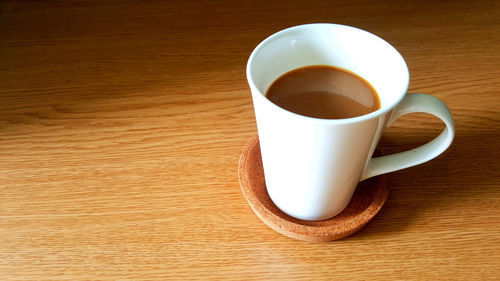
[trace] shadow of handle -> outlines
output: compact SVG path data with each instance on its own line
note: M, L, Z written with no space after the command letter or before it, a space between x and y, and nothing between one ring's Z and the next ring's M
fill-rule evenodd
M446 150L450 145L454 137L454 123L450 112L447 106L439 98L424 94L407 94L404 98L394 110L387 124L387 127L391 126L397 118L406 114L419 112L433 115L439 118L445 123L446 127L441 134L431 141L417 148L402 152L380 157L372 158L369 162L361 178L363 180L375 176L403 169L424 163L438 156Z

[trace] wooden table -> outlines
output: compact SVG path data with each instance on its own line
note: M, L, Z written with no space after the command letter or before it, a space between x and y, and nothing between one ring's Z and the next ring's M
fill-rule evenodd
M1 1L0 8L0 280L113 280L122 279L303 280L360 279L433 280L437 279L498 280L500 273L500 36L499 3L494 1L444 1L345 1L333 2L301 1L247 1L239 3L224 1L115 1L65 2ZM268 35L286 27L309 22L333 22L355 26L377 34L395 46L406 58L411 74L410 92L424 92L440 98L449 105L456 121L456 139L448 151L430 163L390 174L390 199L376 218L352 237L329 243L306 243L287 238L268 228L255 216L240 191L237 174L238 159L244 145L256 132L253 108L245 76L246 61L253 48ZM383 155L404 150L431 140L443 126L430 116L416 114L401 118L384 136L379 146Z

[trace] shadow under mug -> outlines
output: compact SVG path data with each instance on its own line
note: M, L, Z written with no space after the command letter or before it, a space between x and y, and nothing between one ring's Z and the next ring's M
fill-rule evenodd
M266 186L270 197L277 207L289 215L304 220L322 220L337 215L347 206L358 183L364 179L421 164L438 156L449 147L454 137L454 123L448 107L440 100L432 96L423 94L406 94L409 82L409 72L404 60L394 47L375 35L357 28L335 24L307 24L289 28L273 34L258 45L252 53L247 64L247 78L251 91L259 135ZM265 97L268 87L280 76L292 70L309 65L329 65L347 69L366 79L377 91L382 108L366 115L344 119L320 119L299 115L277 106ZM371 158L385 127L389 126L400 116L415 112L429 113L441 119L447 126L440 135L430 142L412 150L381 157Z

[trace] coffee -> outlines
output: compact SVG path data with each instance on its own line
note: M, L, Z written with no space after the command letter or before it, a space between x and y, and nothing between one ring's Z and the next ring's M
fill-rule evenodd
M323 65L317 65L299 68L286 73L273 82L267 91L266 96L270 101L287 110L305 116L326 119L341 119L354 117L364 115L373 112L380 108L380 100L375 90L366 80L347 70L335 67Z

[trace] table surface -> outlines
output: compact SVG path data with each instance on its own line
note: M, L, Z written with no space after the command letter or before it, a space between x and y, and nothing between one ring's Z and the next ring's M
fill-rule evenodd
M4 1L0 2L0 249L0 280L158 279L268 280L395 279L447 279L486 280L500 277L500 90L500 11L498 2L492 1L441 1L249 1L239 2L217 1L78 1L70 2ZM296 241L271 230L254 215L239 188L237 166L243 146L256 132L253 108L244 69L250 52L262 39L285 27L312 22L334 22L358 27L375 33L394 45L406 59L411 73L410 92L424 92L440 98L450 106L456 123L456 138L449 150L431 162L389 175L391 194L381 212L354 236L325 244ZM429 115L415 114L403 117L383 136L378 149L385 155L412 148L435 137L444 126Z

